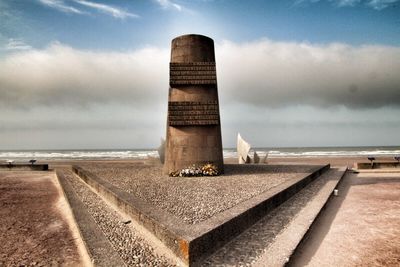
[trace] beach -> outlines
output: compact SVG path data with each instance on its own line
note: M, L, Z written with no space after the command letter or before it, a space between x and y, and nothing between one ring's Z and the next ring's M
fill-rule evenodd
M311 166L321 166L328 164L334 167L344 167L353 168L355 162L368 162L367 157L353 156L272 157L268 157L266 164L252 164L237 166L237 158L225 158L226 172L223 176L215 177L173 178L162 173L162 166L158 158L145 156L147 158L125 159L66 159L38 160L38 163L48 163L50 172L19 171L5 168L0 170L2 177L8 177L11 173L14 180L38 177L44 179L55 171L63 173L95 222L109 240L121 259L130 266L144 264L148 266L175 266L179 265L173 254L141 226L134 221L126 225L121 223L131 219L122 214L86 186L71 172L71 165L79 166L123 190L174 215L188 224L197 224L272 187L308 172ZM349 174L344 177L339 190L339 197L332 199L325 210L321 214L308 237L309 243L303 243L296 252L291 263L295 266L321 266L325 263L342 264L349 266L368 265L378 266L383 263L388 266L395 266L400 260L397 251L400 241L399 237L400 199L398 188L400 184L400 173L394 168L391 173L381 173L377 169L368 185L363 185L367 174ZM68 243L74 230L68 230L63 236L59 236L66 246L72 246L68 255L55 249L53 258L61 263L67 261L74 265L86 265L83 252L78 249L82 241ZM22 260L7 256L3 246L1 262L6 265ZM45 263L41 254L32 254L25 260ZM36 233L32 232L32 238L41 236L47 232L39 227ZM376 157L376 161L393 161L393 156ZM381 206L391 210L387 215L381 216L379 210ZM388 251L385 253L365 253L365 249L369 251ZM357 218L357 223L347 227L353 218ZM337 253L345 253L343 257L333 257ZM363 239L368 240L368 247L363 246ZM326 262L325 256L334 258ZM231 256L233 261L240 253ZM370 196L367 203L363 196ZM254 238L250 233L249 238L248 242ZM2 187L8 186L2 181ZM20 217L17 213L11 216ZM287 166L283 170L280 166ZM386 190L384 194L378 192ZM258 261L262 261L261 255Z

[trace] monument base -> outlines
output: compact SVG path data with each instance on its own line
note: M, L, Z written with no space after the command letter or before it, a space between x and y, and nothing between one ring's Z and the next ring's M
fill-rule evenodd
M169 248L183 261L190 265L206 257L223 246L232 239L301 190L328 170L331 166L279 165L226 165L227 174L215 179L204 177L195 177L188 179L179 179L160 176L161 169L151 168L145 178L139 175L147 166L118 165L116 169L110 165L104 164L100 166L73 167L73 171L88 185L105 199L115 205L123 212L142 225L151 232ZM122 178L117 181L107 174L106 168L113 168L112 174ZM140 192L140 198L133 193L127 193L137 187ZM135 183L132 188L126 188L126 179ZM180 193L171 198L171 194L166 193L179 189ZM157 196L152 195L153 189L149 187L149 180L151 185L157 192ZM201 205L201 210L189 208ZM219 199L222 194L225 202ZM124 175L118 175L119 169ZM283 177L292 177L286 181ZM161 207L158 203L164 203Z

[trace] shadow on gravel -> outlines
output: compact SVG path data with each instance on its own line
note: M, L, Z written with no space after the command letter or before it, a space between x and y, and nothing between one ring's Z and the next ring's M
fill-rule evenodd
M255 174L276 173L311 173L322 166L302 165L276 165L258 164L260 165L254 164L224 164L224 175L230 176L228 175L247 174L245 175L251 174Z

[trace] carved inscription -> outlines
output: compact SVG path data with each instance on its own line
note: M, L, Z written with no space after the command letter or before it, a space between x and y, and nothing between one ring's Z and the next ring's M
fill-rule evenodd
M194 62L190 63L170 63L170 85L208 85L217 84L215 62Z
M168 120L170 126L185 126L208 125L219 125L219 109L217 101L201 101L203 102L195 101L197 102L189 101L170 101L168 104Z

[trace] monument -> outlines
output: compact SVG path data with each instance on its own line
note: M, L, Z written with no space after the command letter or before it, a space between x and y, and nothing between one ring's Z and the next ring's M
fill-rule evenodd
M166 141L164 172L168 174L195 165L202 165L210 163L216 166L219 173L223 173L223 157L218 95L214 47L214 43L212 39L208 37L200 35L189 34L178 37L172 40L170 69L170 75Z
M251 161L249 154L251 147L252 146L241 137L240 133L238 133L237 140L237 146L238 160L239 164L243 164L250 163Z

